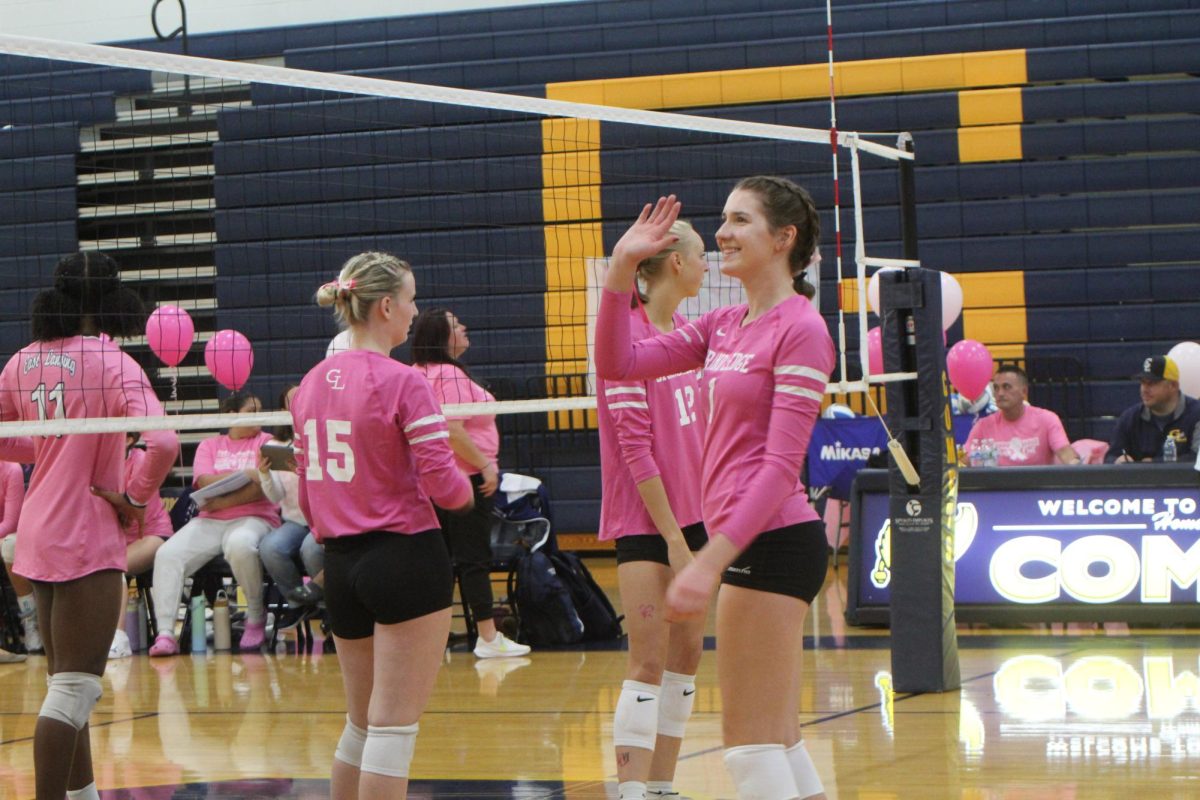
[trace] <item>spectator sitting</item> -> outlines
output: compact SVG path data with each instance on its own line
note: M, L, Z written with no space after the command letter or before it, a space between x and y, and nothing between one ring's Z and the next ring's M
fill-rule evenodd
M158 551L155 557L152 592L159 633L148 654L154 657L174 655L180 651L173 631L185 579L215 557L223 554L247 600L245 628L238 647L243 650L257 650L264 642L266 617L264 608L262 566L257 546L266 533L281 524L277 507L263 495L257 467L261 446L272 438L258 426L233 426L225 434L204 439L198 446L193 465L194 488L202 488L238 471L246 472L248 484L232 492L212 499ZM236 391L221 403L221 412L258 413L262 404L255 395Z
M1060 418L1054 412L1028 404L1028 376L1019 366L1002 364L993 378L991 389L999 413L979 419L971 429L965 448L968 453L973 452L981 440L991 439L996 443L998 466L1026 466L1081 463L1078 455L1071 447Z
M1140 402L1125 410L1118 420L1105 459L1106 463L1123 463L1135 461L1162 461L1164 443L1168 437L1174 440L1176 460L1195 460L1196 454L1195 442L1200 433L1200 400L1184 396L1180 389L1178 365L1168 356L1154 356L1145 360L1141 371L1131 377L1140 382Z
M260 543L259 550L263 563L291 608L315 607L323 598L324 549L316 540L299 505L299 476L292 460L290 470L272 469L266 456L259 456L258 473L263 493L270 501L280 503L282 524L268 533ZM271 444L290 445L294 437L291 425L278 428ZM299 386L290 383L280 396L280 410L290 411L291 400ZM300 566L304 567L312 581L308 583L303 582Z
M174 532L167 512L160 497L152 497L146 507L142 521L122 518L120 522L126 543L127 575L141 575L153 568L156 553L163 544ZM134 475L138 474L146 457L146 449L136 446L140 438L139 432L126 433L125 481L127 486ZM109 659L126 658L132 656L132 648L127 634L119 622L109 652Z

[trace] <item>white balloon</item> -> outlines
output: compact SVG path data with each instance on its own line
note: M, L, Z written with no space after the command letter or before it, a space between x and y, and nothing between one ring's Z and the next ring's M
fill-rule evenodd
M1177 344L1168 352L1168 356L1176 363L1180 373L1180 387L1184 394L1192 398L1200 397L1200 344L1190 341L1186 341Z
M867 294L868 306L870 310L878 315L880 312L880 276L882 272L898 269L894 267L886 267L878 270L869 278L867 289Z
M942 324L943 330L948 330L957 319L963 310L964 298L961 286L954 276L945 272L941 272L942 313Z

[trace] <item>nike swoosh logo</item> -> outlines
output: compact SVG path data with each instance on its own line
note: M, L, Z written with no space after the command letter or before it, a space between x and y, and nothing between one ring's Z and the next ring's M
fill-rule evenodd
M690 690L684 690L682 694L686 697L695 694L696 690L694 688L689 691Z
M637 696L635 700L639 703L649 701L655 699L652 697L647 697Z

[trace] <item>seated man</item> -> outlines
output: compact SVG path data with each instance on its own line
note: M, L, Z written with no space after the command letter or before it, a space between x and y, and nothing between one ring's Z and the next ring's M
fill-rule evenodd
M1200 433L1200 401L1183 395L1180 388L1178 365L1168 356L1155 356L1144 360L1142 371L1131 377L1140 382L1140 402L1125 410L1117 421L1105 459L1109 463L1124 463L1134 461L1162 461L1164 444L1168 437L1174 441L1175 459L1181 461L1194 461L1197 453L1195 442Z
M1071 447L1061 421L1054 412L1028 404L1028 379L1024 370L1014 365L1001 365L992 380L992 394L999 412L979 419L971 429L965 448L968 453L972 452L981 440L989 439L995 441L999 466L1027 466L1061 464L1080 464L1080 458Z

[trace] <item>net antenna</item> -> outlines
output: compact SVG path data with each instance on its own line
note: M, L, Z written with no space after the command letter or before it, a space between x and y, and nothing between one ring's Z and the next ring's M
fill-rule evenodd
M411 82L137 50L118 47L0 34L0 54L253 84L342 95L328 100L330 120L347 100L346 95L491 110L509 114L514 119L585 120L657 130L663 141L686 134L696 136L702 147L716 148L732 141L758 140L799 145L830 145L836 154L841 147L849 150L853 169L857 275L860 287L865 285L866 266L911 266L917 262L867 257L863 237L861 187L858 162L863 154L893 162L912 162L912 152L869 139L883 134L861 134L836 130L823 130L746 120L648 110L445 87ZM211 430L236 425L286 425L290 420L286 411L250 415L186 413L136 422L139 429ZM914 377L908 373L886 376L870 376L865 340L867 306L864 292L859 293L860 356L863 372L861 380L848 380L844 313L839 309L839 351L842 375L826 391L867 393L874 384ZM0 437L127 430L131 425L124 420L78 419L0 424ZM561 397L548 399L514 400L455 408L450 412L508 414L595 408L593 397ZM302 116L311 98L298 101L286 110L293 119ZM664 172L656 177L668 188L677 180ZM656 178L620 176L629 184ZM374 229L370 235L378 238L393 233L387 229ZM328 276L337 266L327 261L320 265ZM364 239L370 236L339 233L330 236ZM275 209L265 207L251 210L264 217ZM327 312L312 306L311 312L328 319ZM719 201L708 201L711 212L719 211ZM568 149L585 149L576 142L567 142ZM706 177L706 181L726 180L726 175ZM658 193L658 185L637 191ZM843 278L839 247L838 279ZM368 126L346 129L373 132ZM286 251L287 258L301 250ZM223 210L229 216L239 209ZM317 284L308 287L309 297Z

